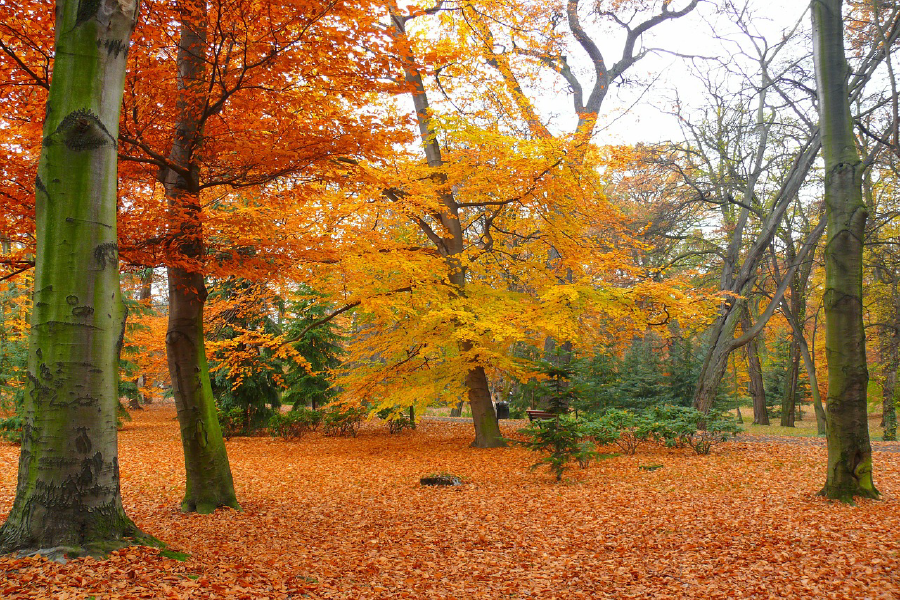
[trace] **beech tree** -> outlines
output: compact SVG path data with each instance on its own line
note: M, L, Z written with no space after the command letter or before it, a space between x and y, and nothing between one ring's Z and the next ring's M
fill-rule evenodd
M626 36L621 58L608 68L600 48L585 29L577 0L550 7L537 3L526 7L500 2L441 2L428 9L392 10L392 26L400 43L407 91L412 95L420 138L428 168L413 174L434 185L428 192L414 179L386 187L384 194L413 223L428 250L420 248L419 261L433 254L444 260L444 273L433 277L453 288L439 304L450 314L441 323L453 323L447 334L456 341L464 392L472 409L476 436L473 446L486 447L502 445L491 399L488 371L514 368L500 347L517 339L538 337L579 338L572 323L562 323L574 306L584 306L586 295L606 293L590 287L602 278L640 281L640 276L625 266L618 275L602 274L590 257L617 253L610 240L621 238L621 222L599 191L600 183L592 172L597 155L591 142L599 109L612 83L647 54L642 37L651 28L689 13L699 4L696 0L675 9L665 2L639 7L646 12L634 22L619 20L613 11L603 11L600 17L621 27ZM541 119L528 86L542 69L570 88L577 124L572 132L554 135ZM448 38L437 44L409 35L407 24L431 15ZM583 86L566 60L567 44L575 45L591 61L590 84ZM407 344L410 355L388 362L408 369L411 363L434 369L435 357L423 361L423 344ZM527 295L532 297L534 312L547 312L514 330ZM596 303L600 313L614 305L615 301ZM416 288L406 280L395 289ZM550 317L550 310L561 305L567 307ZM639 311L616 306L630 316ZM440 99L436 105L429 100L431 92Z
M120 294L116 229L117 135L129 41L137 19L138 1L106 0L91 3L63 0L57 3L53 73L43 130L43 141L35 186L37 234L34 304L29 345L25 416L15 501L0 534L0 551L41 551L54 555L104 552L137 539L148 540L125 514L120 494L116 423L118 360L124 325L123 305Z
M369 59L384 39L372 29L372 12L363 4L185 0L175 7L165 6L150 18L134 58L140 76L128 80L121 139L124 158L128 159L128 209L124 215L123 250L133 262L151 267L165 265L168 273L169 319L165 338L169 369L181 427L187 478L183 510L207 513L219 506L238 506L210 382L204 327L207 277L243 276L249 279L301 279L300 264L328 256L327 244L316 245L323 238L303 232L318 216L304 206L320 185L334 178L333 159L367 149L375 157L383 138L357 110L379 86L378 77L385 70L381 59ZM326 230L329 222L320 218L317 233ZM153 194L156 184L162 184L163 194Z
M177 59L178 77L178 97L174 136L168 159L161 167L159 175L171 211L177 221L172 242L182 262L167 266L169 297L168 327L165 338L170 377L177 408L185 459L186 485L182 508L185 512L211 513L221 505L239 509L223 437L217 418L206 355L203 325L203 308L207 295L203 272L198 268L203 255L203 232L200 217L200 169L194 157L202 142L204 119L208 101L205 93L207 68L207 0L183 1Z
M825 255L826 285L824 300L826 320L826 353L828 361L828 392L826 404L828 462L826 482L821 492L826 497L852 502L854 496L877 498L879 494L872 477L872 456L867 417L867 391L868 377L863 320L862 285L863 243L868 212L862 197L863 164L856 146L847 87L848 64L845 56L842 0L813 0L811 7L813 30L813 48L819 105L819 121L825 165L825 200L828 223Z
M731 223L725 247L719 251L724 260L719 284L724 297L718 315L708 332L708 349L695 392L694 406L705 412L712 407L719 384L727 368L730 353L748 343L761 332L770 317L781 304L781 299L824 230L824 219L808 230L802 244L798 245L791 264L782 269L780 281L773 282L774 290L754 321L748 322L745 305L761 281L760 268L790 206L796 201L820 150L821 136L803 98L810 94L810 86L804 83L803 59L793 56L773 63L790 39L790 35L770 44L750 27L739 20L747 16L744 9L734 12L752 49L751 60L758 65L757 82L742 87L752 90L756 100L755 139L741 150L723 150L721 132L710 137L702 124L685 117L682 121L693 139L683 150L685 164L675 166L702 201L721 207L725 221ZM884 48L889 48L898 33L897 10L892 10L883 18L886 25L883 39L866 38L859 47L859 55L848 88L848 97L855 102L861 98L866 86L885 58ZM711 114L707 122L720 130L729 113L747 116L743 105L733 105L729 99L734 95L707 84L709 96L727 112ZM776 152L786 150L775 164L771 162ZM735 335L742 320L746 323L741 334ZM756 184L770 179L768 189ZM773 121L776 112L783 116Z

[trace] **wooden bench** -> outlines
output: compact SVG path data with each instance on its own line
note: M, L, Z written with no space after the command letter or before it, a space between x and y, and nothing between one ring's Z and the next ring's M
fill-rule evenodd
M542 420L548 420L556 418L557 414L542 410L528 409L526 411L529 421Z

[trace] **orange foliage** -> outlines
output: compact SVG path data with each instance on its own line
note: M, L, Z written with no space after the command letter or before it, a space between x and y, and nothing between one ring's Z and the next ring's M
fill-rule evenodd
M279 278L292 276L298 263L336 260L329 234L335 222L319 201L323 189L347 182L348 164L364 155L374 161L394 140L395 123L377 110L377 92L395 88L386 38L378 29L378 4L333 2L257 2L249 0L207 3L206 79L191 89L179 88L176 65L179 19L198 20L182 3L159 0L146 8L132 45L120 135L122 152L123 208L119 222L122 257L135 264L181 266L215 277ZM161 167L198 169L199 198L206 251L201 264L173 250L172 239L192 214L189 206L168 206L157 177ZM194 106L200 144L188 147L187 165L174 165L168 157L182 105Z
M131 548L115 552L109 560L79 559L61 565L38 559L0 558L0 594L5 598L290 598L541 598L893 598L900 590L896 573L900 544L893 532L900 528L900 457L898 444L875 444L882 502L862 501L854 508L815 497L825 455L822 441L729 443L700 458L681 450L649 449L603 461L557 485L549 474L528 471L534 456L522 449L475 451L465 448L472 425L426 421L416 431L390 436L382 423L366 424L358 438L325 438L313 433L296 442L258 438L232 438L227 447L244 513L223 509L207 517L179 512L184 477L173 406L165 404L142 410L120 435L123 497L126 509L140 527L192 556L184 563L162 558L154 548ZM0 515L9 509L13 496L17 448L4 443L0 447ZM466 484L456 488L421 487L419 478L440 470L462 476ZM644 464L664 464L653 473L638 469ZM504 421L504 432L512 435L517 425Z

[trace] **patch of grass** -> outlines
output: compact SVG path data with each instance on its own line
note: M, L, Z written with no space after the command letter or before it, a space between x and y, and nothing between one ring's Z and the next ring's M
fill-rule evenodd
M814 421L796 421L795 427L783 427L774 423L768 426L762 425L757 425L745 422L743 426L745 433L752 435L793 436L796 437L815 437L817 434L817 429Z
M164 550L160 550L160 556L182 562L186 561L190 558L190 554L166 549L162 549Z
M818 437L815 415L807 414L803 420L795 421L795 427L783 427L779 425L777 420L773 420L772 424L767 426L751 424L745 416L745 422L743 426L745 433L752 435L767 436ZM869 425L870 439L877 441L882 439L883 434L883 429L880 425L881 421L881 414L868 416Z

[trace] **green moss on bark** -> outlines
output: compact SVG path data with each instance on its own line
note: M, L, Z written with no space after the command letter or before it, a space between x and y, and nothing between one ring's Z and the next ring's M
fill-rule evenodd
M43 143L35 185L36 251L34 308L32 312L23 431L16 496L7 520L0 531L0 551L45 554L104 554L110 547L150 541L124 513L120 495L116 428L118 344L123 318L116 247L117 158L115 142L126 66L124 55L111 55L102 48L104 39L127 45L136 20L137 5L115 0L99 0L94 8L72 0L57 1L55 60L43 133ZM102 261L97 259L97 248L104 248Z

